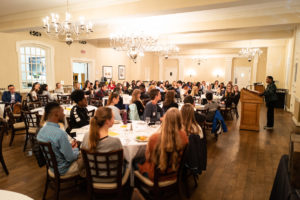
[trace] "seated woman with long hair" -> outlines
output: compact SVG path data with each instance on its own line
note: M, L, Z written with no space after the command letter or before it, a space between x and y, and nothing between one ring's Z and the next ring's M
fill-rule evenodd
M206 139L205 134L203 134L201 127L200 127L195 118L194 111L194 107L189 103L182 105L181 111L181 115L184 116L183 119L183 125L185 128L186 133L188 134L189 140L189 144L186 151L185 164L188 168L193 169L193 173L196 174L201 174L202 170L206 170L207 156L207 152Z
M161 172L168 172L177 171L179 167L183 151L188 142L188 139L186 133L182 124L182 118L180 112L177 108L171 108L165 113L161 128L158 133L154 133L149 139L146 149L145 156L146 161L142 164L138 164L137 167L140 173L152 180L154 179L154 174L155 166L158 166ZM166 180L171 180L176 179L176 176L163 176L159 181Z
M163 103L163 109L164 113L167 112L168 109L173 107L178 108L178 104L175 101L175 91L173 90L168 90L166 94L165 95L165 99Z
M120 113L120 109L115 106L116 105L118 104L119 100L119 94L118 94L114 92L112 93L111 93L107 102L107 107L111 108L114 115L114 119L117 120L122 120Z
M81 147L82 148L91 152L97 152L104 153L114 151L121 149L122 149L122 145L120 139L115 137L112 137L108 135L109 131L109 128L113 126L114 122L114 115L111 108L105 107L99 107L96 112L94 116L94 117L91 118L90 123L90 128L89 133L84 136L83 141Z
M43 84L42 86L41 84L40 90L38 92L39 95L42 95L47 96L49 101L54 101L54 96L53 98L48 90L48 85L47 84Z
M194 109L193 105L189 103L187 103L183 105L181 109L181 115L184 116L183 119L183 125L187 134L189 135L192 134L198 134L202 139L204 136L201 127L200 127L195 118Z
M132 94L131 104L135 104L137 108L138 114L140 118L141 119L143 115L144 111L144 109L145 109L143 104L140 98L141 96L141 91L139 89L135 89Z

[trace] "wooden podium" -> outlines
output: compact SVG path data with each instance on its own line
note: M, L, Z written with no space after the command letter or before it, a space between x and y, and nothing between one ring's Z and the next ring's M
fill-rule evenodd
M263 102L263 97L259 96L259 92L243 88L241 91L241 99L240 97L241 103L241 112L240 129L246 130L250 130L259 131L259 126L260 110L260 106Z

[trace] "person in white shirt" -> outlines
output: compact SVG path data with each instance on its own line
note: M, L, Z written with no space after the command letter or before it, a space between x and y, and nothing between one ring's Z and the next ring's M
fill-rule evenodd
M54 91L54 93L61 94L65 93L64 92L64 90L61 84L60 83L56 83L56 87Z

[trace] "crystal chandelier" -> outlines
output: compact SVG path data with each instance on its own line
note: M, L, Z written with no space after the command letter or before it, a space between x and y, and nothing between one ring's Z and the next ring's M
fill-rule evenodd
M262 54L264 52L261 49L257 48L244 48L239 51L239 55L242 56L247 57L249 62L251 62L251 61L257 53L258 56Z
M67 11L65 15L65 20L63 21L59 21L60 19L58 14L52 13L51 12L51 17L46 16L43 20L43 27L48 35L51 37L55 37L63 40L67 43L66 44L70 45L72 44L74 39L78 40L80 35L85 34L87 34L93 32L93 24L90 22L85 24L84 17L80 17L79 19L79 23L72 22L71 19L71 15L69 11L69 1L67 0Z
M144 56L144 52L148 50L146 49L151 49L157 42L157 37L141 32L139 33L132 33L112 34L110 37L110 46L114 49L118 51L127 51L127 55L136 63L136 60L138 56Z
M193 56L192 59L196 61L199 66L202 65L200 64L207 60L208 59L204 56L195 55L197 56Z
M181 49L177 46L173 44L168 43L166 44L158 44L155 46L153 46L146 50L152 52L156 52L163 55L166 58L164 59L168 59L168 56L171 54L178 53L180 50Z

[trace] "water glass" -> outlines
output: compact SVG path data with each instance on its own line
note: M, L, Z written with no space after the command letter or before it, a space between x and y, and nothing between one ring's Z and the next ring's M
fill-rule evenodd
M150 122L150 117L146 117L145 121L147 124L147 126Z

